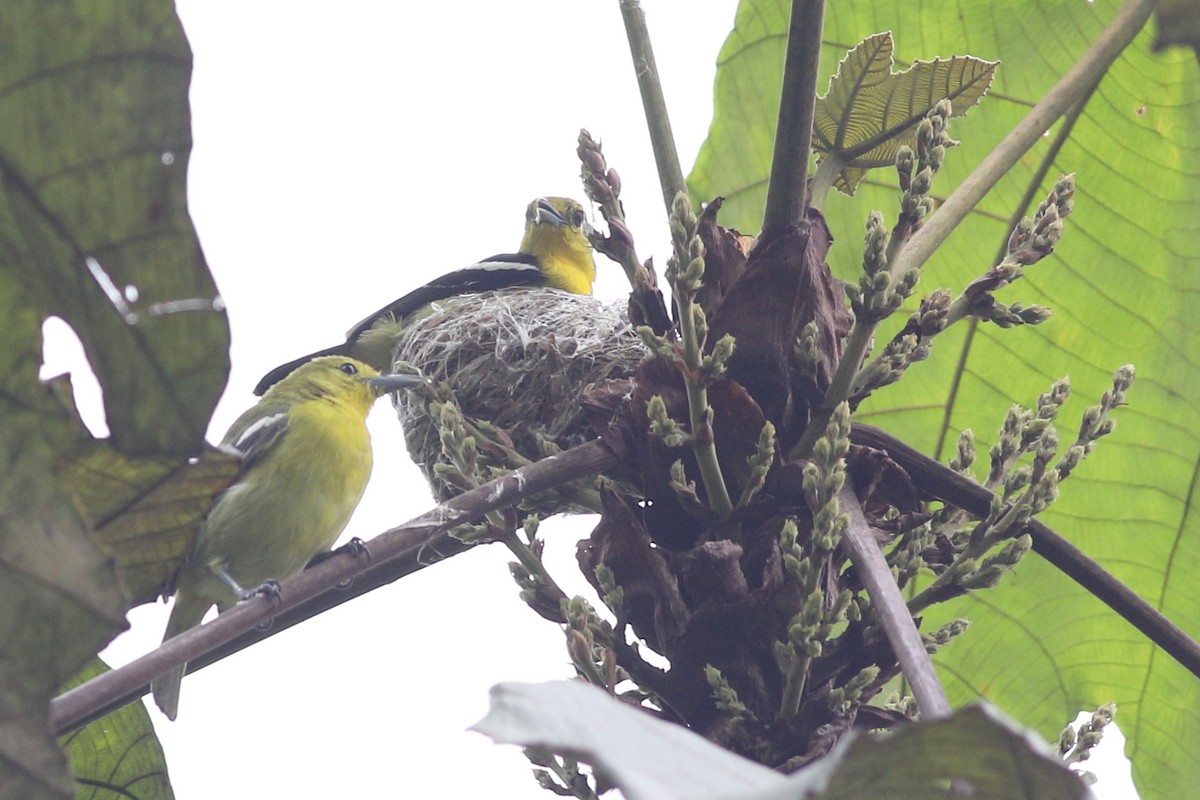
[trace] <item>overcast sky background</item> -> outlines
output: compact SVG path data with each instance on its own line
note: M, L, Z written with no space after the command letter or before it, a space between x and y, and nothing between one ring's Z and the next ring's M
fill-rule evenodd
M316 3L179 0L178 9L196 59L191 94L195 143L189 171L189 205L210 268L228 308L233 333L232 374L209 431L214 442L254 399L250 390L266 370L297 355L341 341L347 328L370 311L439 274L518 247L525 205L537 195L582 196L574 145L581 126L603 141L608 161L621 173L625 205L641 256L666 264L669 235L617 1L599 2ZM353 601L184 679L178 722L168 723L149 702L178 797L549 797L532 780L523 755L465 730L486 712L488 687L498 682L562 679L572 674L560 631L521 604L507 568L507 550L484 546ZM733 23L735 0L644 0L685 173L708 129L716 54ZM407 455L391 405L382 400L371 417L376 464L372 482L345 535L367 539L432 507L429 491ZM543 522L553 573L568 592L590 592L573 564L575 542L590 530L591 519L580 518ZM115 665L151 650L161 638L168 607L158 604L133 609L131 627L104 654ZM598 258L597 295L615 301L627 291L619 266ZM80 369L54 328L48 331L48 372ZM80 404L97 421L95 394L80 386Z

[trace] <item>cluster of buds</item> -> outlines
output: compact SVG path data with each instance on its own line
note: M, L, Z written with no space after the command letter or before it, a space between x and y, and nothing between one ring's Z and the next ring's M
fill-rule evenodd
M1080 725L1078 731L1068 725L1059 736L1058 749L1060 757L1069 764L1085 761L1090 757L1090 751L1101 742L1104 729L1114 720L1117 709L1114 703L1109 702L1102 705L1092 714L1091 718Z
M944 98L918 124L916 139L916 153L905 144L898 148L895 160L899 185L902 191L900 215L893 233L898 245L902 243L915 232L934 207L933 199L929 197L934 177L944 161L946 148L959 144L948 136L949 117L952 113L952 103Z
M598 206L608 226L609 232L607 237L594 230L590 233L589 238L596 250L620 264L626 273L631 286L637 287L638 272L646 270L638 263L633 236L626 224L623 205L620 199L621 181L616 170L608 166L599 142L594 139L587 130L581 130L578 141L577 154L581 163L581 176L586 196ZM642 280L649 282L650 278L647 274Z
M519 595L524 602L537 610L543 594L542 589L546 588L541 577L533 572L521 562L509 562L509 570L520 590ZM529 555L540 561L544 550L544 541L537 536L540 520L536 515L531 514L526 517L522 527L525 534Z
M676 295L686 292L693 294L700 289L705 268L703 243L698 234L698 221L686 194L680 193L674 201L669 219L672 243L672 254L669 258L666 276Z
M657 334L647 326L639 326L638 332L648 349L672 363L683 377L687 395L689 418L689 429L670 417L662 399L657 396L650 398L646 411L651 431L669 447L690 445L696 457L709 507L722 519L733 511L733 504L724 481L715 448L712 426L714 412L708 401L707 388L724 376L727 361L733 355L734 339L728 335L722 337L705 353L708 327L704 309L694 300L702 287L705 268L705 249L698 232L698 221L686 193L681 191L675 198L669 218L673 249L666 272L678 312L678 340ZM683 477L681 464L677 471L673 469L672 487L685 503L691 505L692 497L698 498L694 487Z
M820 354L817 341L819 332L817 323L813 321L808 321L802 330L793 348L793 362L799 374L815 380Z
M905 531L886 555L886 560L898 586L903 588L916 578L927 565L924 552L934 541L933 527L931 523L926 523Z
M749 722L757 722L756 716L740 699L736 691L730 684L719 669L711 665L705 665L705 677L712 691L714 702L718 710L725 713L733 725L743 725Z
M812 517L812 530L809 538L810 552L798 541L798 530L794 520L786 520L780 532L780 549L785 570L796 582L803 596L801 610L789 622L786 641L775 644L775 657L785 681L780 710L781 717L788 719L798 713L812 660L824 652L824 644L836 624L848 617L854 597L849 590L842 590L834 599L827 598L822 588L821 573L828 565L830 555L839 543L848 523L846 515L841 513L837 496L845 483L845 457L849 449L849 407L843 402L834 411L823 437L814 444L811 459L803 469L803 489ZM843 687L839 702L853 702L861 690Z
M764 422L756 447L755 453L747 457L747 462L749 469L749 474L738 503L738 507L743 507L747 505L754 499L764 486L775 456L777 445L774 426L769 420Z
M847 403L841 403L832 414L824 435L815 444L812 450L811 459L803 468L803 490L813 517L813 528L812 537L814 546L825 551L832 551L837 546L848 523L847 518L841 513L837 497L845 483L845 457L849 450L850 412Z
M1039 206L1031 222L1027 217L1017 225L1010 236L1005 261L1025 266L1031 265L1051 254L1063 231L1063 220L1073 211L1073 196L1075 192L1074 173L1060 177L1047 197Z
M969 628L971 622L964 618L957 618L944 624L932 633L922 634L922 639L929 654L933 655L945 647L955 638L959 636Z
M612 203L620 203L619 199L621 184L617 171L608 167L600 143L593 138L587 130L581 130L578 141L577 152L581 162L581 176L586 194L591 201L601 206Z
M1112 411L1124 405L1126 394L1131 387L1135 377L1135 371L1133 365L1124 365L1115 372L1111 389L1106 391L1097 405L1089 407L1084 414L1076 440L1069 448L1055 468L1060 481L1065 479L1084 457L1091 453L1097 441L1113 431L1116 423L1110 416Z
M1032 467L1015 468L1017 460L1026 453L1046 450L1049 438L1058 439L1052 424L1070 393L1070 382L1067 377L1054 382L1048 391L1039 395L1035 410L1024 409L1018 405L1012 406L1007 413L1000 429L997 441L989 451L991 464L989 473L984 485L993 490L1002 485L1012 485L1014 474L1031 474Z
M952 544L956 555L931 584L908 602L914 614L931 604L968 591L994 586L1031 549L1031 537L1023 531L1028 522L1056 500L1060 484L1093 448L1096 441L1113 430L1115 423L1108 414L1122 404L1135 376L1132 366L1124 366L1114 373L1112 388L1104 393L1099 404L1086 410L1076 442L1053 464L1059 448L1059 436L1053 423L1069 394L1069 382L1063 378L1039 397L1034 411L1013 406L1006 415L995 444L990 450L991 467L983 486L995 492L988 515L968 530L959 530L966 515L947 509L940 510L930 522L935 533ZM974 456L973 441L960 439L959 453L953 465L956 471L965 471Z
M898 276L893 275L889 268L894 238L885 228L882 213L873 210L868 217L861 274L857 285L846 283L845 290L856 319L864 323L876 323L893 313L913 292L919 278L919 270L909 270Z
M624 590L617 584L614 573L610 567L604 564L599 564L594 571L600 591L600 598L619 622L625 618L624 599Z
M968 285L952 305L950 322L968 315L1006 327L1025 324L1040 324L1052 315L1048 309L1035 305L1014 304L1006 306L996 304L993 293L1023 276L1025 267L1036 263L1052 253L1063 232L1063 219L1072 212L1075 187L1074 174L1062 176L1036 211L1033 219L1024 218L1015 227L1009 238L1005 256L1001 262Z
M893 337L879 354L856 374L851 384L849 397L854 404L860 402L874 391L898 381L910 366L927 358L931 351L931 339L945 328L950 306L950 295L946 290L938 289L922 300L917 311L911 315L904 328Z
M566 621L566 632L567 649L573 665L579 674L591 683L613 693L620 678L615 652L606 643L614 641L612 626L599 615L584 598L577 596L569 599L563 599L560 604L561 615Z
M876 665L870 665L862 669L844 685L830 690L827 700L828 707L832 713L839 716L847 713L855 704L859 703L864 691L875 684L879 676L880 668Z
M949 100L942 100L918 124L915 152L905 144L897 149L895 161L901 194L900 213L891 233L887 230L880 212L872 210L867 219L862 270L857 286L847 284L846 291L856 318L866 323L876 323L893 313L914 291L920 276L919 269L913 268L894 275L891 267L900 249L920 226L924 218L933 210L934 200L929 196L934 177L942 164L946 149L958 143L948 137L948 121L953 109Z
M575 797L581 800L597 800L598 796L587 774L580 770L580 763L575 758L557 756L548 750L537 748L524 748L523 753L534 767L533 771L534 777L540 787L559 796Z

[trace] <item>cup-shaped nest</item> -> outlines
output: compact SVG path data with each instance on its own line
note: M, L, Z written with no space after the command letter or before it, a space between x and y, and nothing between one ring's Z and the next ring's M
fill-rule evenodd
M510 435L515 451L534 462L546 454L546 441L563 450L591 439L579 400L582 390L601 381L632 376L646 350L629 322L625 301L607 303L592 297L537 287L461 296L433 304L430 313L408 326L396 344L395 360L417 366L434 386L449 386L465 418L490 422ZM461 491L435 475L435 465L446 462L436 420L432 419L428 408L429 392L400 393L395 400L411 459L423 470L435 497L442 500Z

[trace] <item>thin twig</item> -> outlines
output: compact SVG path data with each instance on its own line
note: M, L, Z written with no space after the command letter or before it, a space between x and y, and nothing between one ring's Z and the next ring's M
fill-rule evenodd
M823 28L824 0L793 0L792 5L773 157L762 231L777 233L800 223L806 207L807 173L811 148L820 48Z
M669 216L675 196L687 189L679 160L645 18L645 14L638 0L620 0L620 5L656 163L666 211Z
M924 721L948 716L952 709L898 586L874 537L852 486L848 483L839 494L840 509L849 516L849 523L842 538L856 572L866 588L906 679L910 683Z
M1032 536L1033 550L1130 623L1194 675L1200 678L1200 645L1162 614L1061 535L1037 520L1032 520L1024 530ZM923 454L880 429L854 422L851 433L851 441L884 451L910 474L917 486L941 500L963 509L980 518L988 516L993 495L987 489Z
M402 525L385 532L366 543L367 557L341 552L283 582L278 602L261 597L242 603L208 623L177 636L150 653L60 695L51 702L51 730L54 735L66 734L146 694L151 678L187 661L191 672L325 610L471 547L448 536L447 531L544 491L615 466L618 458L598 439L544 459L456 497ZM268 622L273 624L269 631L252 630ZM222 647L219 658L210 655Z

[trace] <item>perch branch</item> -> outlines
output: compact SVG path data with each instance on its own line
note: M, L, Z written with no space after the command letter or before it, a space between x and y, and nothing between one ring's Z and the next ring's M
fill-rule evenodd
M616 466L616 456L597 440L544 459L449 500L433 509L366 542L368 558L341 552L283 582L278 602L261 597L242 603L208 623L177 636L146 655L60 695L51 702L51 731L55 736L73 731L146 694L151 678L187 661L190 673L328 609L471 547L447 535L450 529L554 487ZM267 622L273 623L270 630L254 630Z

